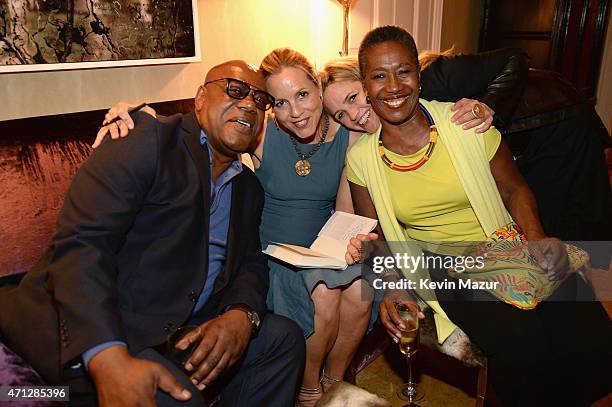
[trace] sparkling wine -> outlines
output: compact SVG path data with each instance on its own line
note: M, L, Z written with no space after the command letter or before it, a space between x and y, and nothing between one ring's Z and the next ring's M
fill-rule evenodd
M413 322L409 321L405 321L404 323L406 326L406 330L400 330L401 334L400 345L400 351L407 356L411 356L417 351L419 344L419 338L418 325Z

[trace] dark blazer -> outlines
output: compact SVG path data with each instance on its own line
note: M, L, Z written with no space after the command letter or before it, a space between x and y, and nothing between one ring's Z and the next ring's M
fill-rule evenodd
M139 123L129 137L104 144L93 152L74 177L58 219L57 230L44 257L19 285L0 293L2 340L26 360L51 384L68 382L77 389L91 386L81 375L70 381L70 367L79 363L83 352L102 342L117 340L127 342L130 353L135 354L145 348L162 344L172 328L180 326L190 317L207 275L210 192L210 165L207 151L200 144L200 129L194 114L178 115L158 120L139 113L135 118ZM268 268L260 247L259 225L263 201L263 191L253 172L246 168L232 180L232 202L226 264L215 283L213 293L201 313L221 313L230 304L245 303L263 317L268 283Z

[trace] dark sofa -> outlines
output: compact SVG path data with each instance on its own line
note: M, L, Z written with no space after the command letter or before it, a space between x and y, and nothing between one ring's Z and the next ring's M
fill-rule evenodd
M89 112L0 122L0 177L3 187L0 191L0 230L4 238L4 250L0 251L0 286L17 284L23 274L32 267L43 252L55 227L55 220L71 178L90 152L90 146L105 111ZM514 124L505 130L520 163L524 163L530 184L535 188L538 199L546 199L546 193L537 190L539 179L535 174L546 166L529 161L534 159L531 154L543 144L547 134L565 133L561 123L566 120L587 121L595 111L573 92L567 91L558 97L572 103L545 106L546 112L534 111L534 104L527 101L516 111ZM31 384L41 383L41 378L12 352L0 343L0 385ZM347 374L347 380L354 381L357 373L385 351L391 342L379 325L364 341ZM152 105L161 114L191 111L193 107L193 99ZM482 356L472 347L464 348L459 359L472 366L485 366ZM612 147L612 142L603 136L601 122L597 117L593 132L598 134L590 139L589 148L597 150L602 143ZM477 395L481 404L486 388L486 370L480 369ZM532 84L544 84L543 79L550 78L547 73L533 72ZM592 217L584 221L599 234L602 224ZM433 329L423 342L437 349ZM570 233L574 231L551 220L551 227L559 227L560 231ZM611 195L604 188L603 200L609 204ZM605 204L597 207L599 217L607 210ZM559 80L555 79L550 86L558 86ZM612 230L604 227L604 234ZM541 93L537 92L531 96L536 97Z
M25 273L32 268L43 253L55 228L56 219L64 197L73 176L91 151L91 145L105 111L97 111L0 122L0 178L4 187L0 195L0 227L5 238L5 250L0 253L0 286L17 285ZM37 373L15 353L2 344L0 331L0 385L42 385L43 381ZM347 379L354 382L356 374L364 368L387 348L390 341L383 329L379 326L368 337L350 369ZM185 112L192 110L192 99L152 105L160 114L170 114L178 111ZM465 349L467 363L472 366L484 366L484 358L470 349ZM432 320L426 330L424 342L435 349L436 343Z
M0 231L3 236L4 250L0 251L0 277L23 273L30 269L43 253L54 230L58 212L63 202L64 196L72 178L81 164L90 154L92 144L105 112L103 110L6 121L0 121L0 182L3 187L0 191ZM151 105L162 114L191 111L193 107L193 99L153 104ZM0 281L3 284L13 281Z

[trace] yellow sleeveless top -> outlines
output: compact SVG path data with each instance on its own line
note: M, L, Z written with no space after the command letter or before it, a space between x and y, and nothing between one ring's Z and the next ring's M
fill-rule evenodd
M439 137L437 144L428 162L416 170L404 172L398 172L384 165L384 171L388 184L394 213L398 221L406 227L406 232L410 238L418 241L435 243L442 242L481 241L486 237L457 174L443 140ZM465 134L465 137L483 137L486 152L489 162L495 154L501 141L501 135L496 129L492 128L482 134ZM402 165L412 164L422 158L427 146L413 154L403 156L386 149L385 154L395 163ZM358 185L365 186L352 169L349 161L347 168L347 179ZM426 243L424 248L445 254L459 254L455 250L435 249Z

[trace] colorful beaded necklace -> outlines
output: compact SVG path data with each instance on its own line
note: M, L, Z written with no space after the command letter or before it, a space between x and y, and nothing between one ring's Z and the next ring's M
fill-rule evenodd
M381 137L378 143L379 153L383 162L390 168L396 171L403 172L415 170L419 168L427 162L433 152L437 140L438 134L437 129L432 117L422 104L419 103L419 107L426 117L430 126L429 142L428 147L423 157L413 164L407 165L400 165L393 162L386 156Z

